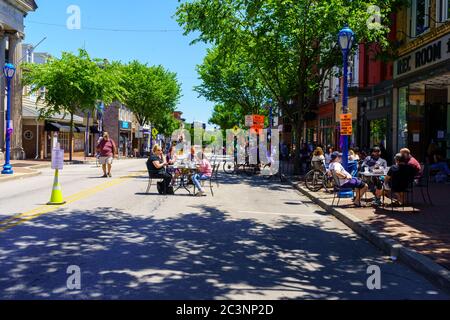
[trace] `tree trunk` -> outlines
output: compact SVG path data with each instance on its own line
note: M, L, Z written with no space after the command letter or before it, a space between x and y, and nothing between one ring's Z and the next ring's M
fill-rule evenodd
M73 160L73 147L74 129L74 117L73 113L71 113L70 126L69 143L69 161L72 162Z

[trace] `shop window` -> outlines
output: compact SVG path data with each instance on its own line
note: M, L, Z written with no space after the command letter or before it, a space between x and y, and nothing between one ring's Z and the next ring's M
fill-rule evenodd
M429 20L430 6L430 0L413 0L409 9L410 25L410 31L411 37L416 37L426 32L429 28L429 24L430 18Z
M386 144L387 122L387 118L382 118L384 119L378 119L370 121L370 146L378 146L382 145L385 146Z
M437 0L436 3L437 6L436 11L436 20L439 22L445 22L445 21L450 19L450 0Z
M407 147L408 132L407 117L408 90L408 87L403 87L399 89L398 106L398 150Z

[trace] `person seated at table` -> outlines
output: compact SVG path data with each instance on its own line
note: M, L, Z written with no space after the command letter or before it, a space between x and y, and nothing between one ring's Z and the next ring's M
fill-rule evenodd
M317 162L322 162L325 168L326 162L326 161L323 150L321 147L317 147L313 152L312 163Z
M198 163L199 173L195 174L192 178L192 180L196 187L199 191L196 195L197 196L206 196L206 194L202 186L201 185L201 181L210 179L212 175L212 165L202 151L197 154L197 159L196 159Z
M331 161L331 155L332 155L334 151L332 147L330 146L328 146L327 149L327 151L324 156L325 158L326 167L327 165L328 167Z
M178 161L178 157L176 154L176 148L175 146L171 146L169 149L169 151L166 157L166 161L170 167L171 166L173 165ZM179 169L169 168L167 168L167 172L171 174L172 174L174 180L173 183L181 174L181 173Z
M367 167L372 170L374 169L387 168L387 162L386 160L381 158L381 149L378 147L374 147L372 150L371 155L365 158L362 165L362 169L363 171L365 167Z
M189 160L192 162L194 162L196 160L195 157L196 151L194 146L192 146L190 150Z
M350 149L349 152L349 161L359 161L360 159L357 153L352 149Z
M421 177L423 173L422 170L422 168L419 162L411 155L411 151L407 148L404 148L400 150L400 155L401 153L402 157L406 159L406 164L414 169L415 177L417 179Z
M415 176L415 171L413 167L408 165L408 159L400 153L394 157L395 164L389 170L385 178L384 187L386 191L392 191L397 198L399 198L400 203L404 203L404 197L405 193L412 182Z
M381 158L381 149L378 147L374 147L370 156L366 157L361 167L361 170L365 170L365 168L369 168L371 170L383 170L388 167L386 160ZM370 178L370 184L371 190L375 196L374 205L381 206L381 199L383 187L382 176L375 176Z
M368 188L367 184L366 184L357 178L353 178L352 175L345 170L341 163L342 161L342 154L338 152L334 152L331 156L330 171L334 173L338 179L339 184L341 189L348 189L357 190L356 195L354 201L355 206L361 207L361 199L363 195L367 192Z
M175 146L171 146L169 149L169 150L166 157L166 162L170 165L174 165L178 159L178 156L176 154L176 150Z
M152 153L149 158L146 164L150 176L163 179L162 184L158 183L157 186L159 194L165 194L170 191L170 185L172 181L172 175L166 171L168 164L164 158L162 149L159 145L155 145L152 150Z

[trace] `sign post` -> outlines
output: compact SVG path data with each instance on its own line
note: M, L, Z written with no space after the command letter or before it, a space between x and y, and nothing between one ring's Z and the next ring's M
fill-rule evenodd
M59 170L63 170L64 164L64 149L61 149L56 137L54 141L54 147L52 151L52 160L51 167L55 170L54 181L52 191L51 198L47 205L62 205L66 203L63 199L62 191L61 186L59 182Z

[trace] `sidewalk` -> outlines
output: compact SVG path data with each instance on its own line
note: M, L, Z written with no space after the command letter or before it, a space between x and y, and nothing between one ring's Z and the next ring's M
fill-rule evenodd
M381 249L392 250L389 246L399 244L405 248L410 249L420 254L415 258L419 259L421 254L429 259L428 267L433 268L433 264L437 266L436 270L450 281L450 185L430 183L430 192L434 206L424 204L420 191L415 193L414 205L415 211L410 207L406 207L404 212L402 208L394 208L393 214L390 207L382 208L369 207L361 208L355 208L352 204L351 199L341 199L339 207L331 207L333 194L322 191L316 192L311 192L304 187L304 182L298 178L294 179L291 178L291 182L295 187L329 212L333 214L356 231L370 240L377 242ZM422 268L422 266L410 265L413 267ZM367 198L371 198L373 194L369 193ZM418 262L408 261L413 264ZM438 265L442 267L440 271Z

